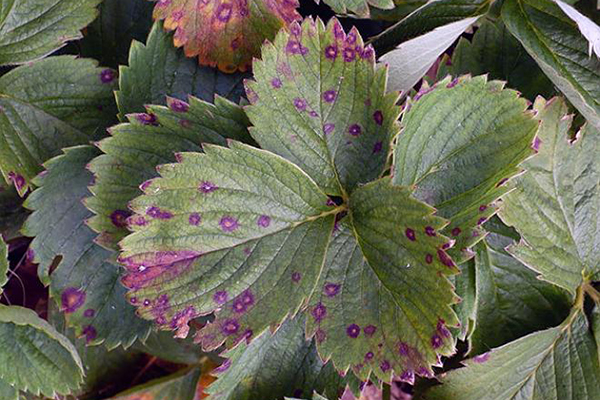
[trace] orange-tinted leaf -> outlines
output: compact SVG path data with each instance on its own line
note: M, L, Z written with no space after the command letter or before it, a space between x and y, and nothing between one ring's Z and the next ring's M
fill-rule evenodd
M154 18L165 20L164 25L166 29L175 30L174 41L175 46L184 48L185 54L189 57L198 55L200 64L214 66L225 72L245 71L250 67L252 58L260 54L260 47L264 40L272 40L281 27L301 17L295 10L299 4L298 0L158 0L154 12Z

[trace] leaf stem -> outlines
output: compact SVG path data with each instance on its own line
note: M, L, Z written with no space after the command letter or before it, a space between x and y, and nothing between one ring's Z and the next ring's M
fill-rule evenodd
M583 290L586 294L592 298L595 303L600 304L600 294L593 286L590 282L587 282L583 284Z

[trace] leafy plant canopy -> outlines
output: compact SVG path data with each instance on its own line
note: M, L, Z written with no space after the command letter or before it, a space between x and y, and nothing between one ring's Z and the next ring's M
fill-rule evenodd
M598 6L592 0L325 0L322 5L310 0L0 0L0 319L0 398L9 400L65 398L139 400L259 399L264 400L404 399L423 400L518 399L590 400L600 398L600 34Z

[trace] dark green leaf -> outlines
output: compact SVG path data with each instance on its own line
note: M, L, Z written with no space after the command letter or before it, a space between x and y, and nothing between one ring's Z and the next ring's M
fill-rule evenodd
M127 347L138 337L144 338L149 334L150 324L134 315L135 309L124 299L125 289L119 282L120 268L113 263L116 255L94 243L95 234L84 222L92 215L81 202L89 194L88 187L92 177L91 173L85 169L87 163L100 152L89 145L65 149L65 154L52 159L44 164L48 172L33 180L38 187L27 199L25 205L34 211L26 221L23 231L27 236L35 237L31 245L39 270L40 279L46 284L50 284L50 296L59 304L67 319L69 326L74 327L77 335L86 337L88 343L105 343L107 347L113 348L120 344ZM61 259L56 270L49 276L49 269L58 255Z
M178 372L163 378L157 379L135 387L112 398L112 400L194 400L198 383L201 373L201 367L192 367Z
M162 22L157 22L152 29L145 45L137 41L132 42L129 57L129 66L120 67L119 90L116 94L121 120L127 113L144 112L144 106L148 104L166 104L166 94L185 101L188 95L192 95L208 102L213 102L215 95L226 97L234 102L238 102L243 92L242 80L249 74L236 73L232 74L225 74L211 67L199 66L196 60L185 57L183 51L172 46L172 35L162 30Z
M113 70L98 68L95 61L87 59L77 59L72 56L57 56L19 67L0 77L0 161L0 169L7 182L13 182L22 196L30 185L30 180L41 171L41 164L50 158L59 154L62 148L78 144L88 143L104 136L106 127L113 123L116 111L113 95L115 76Z
M152 355L161 359L180 364L189 364L187 365L197 364L205 353L201 352L201 347L194 343L191 336L185 339L180 339L174 338L172 332L168 331L152 331L148 337L144 342L137 342L132 348Z
M394 0L324 0L325 3L331 7L336 14L344 14L351 13L362 18L368 18L370 15L370 11L369 6L375 7L379 9L384 9L389 10L394 8Z
M7 241L20 235L18 232L27 215L26 211L22 206L23 201L18 194L12 184L7 184L4 179L0 179L0 233Z

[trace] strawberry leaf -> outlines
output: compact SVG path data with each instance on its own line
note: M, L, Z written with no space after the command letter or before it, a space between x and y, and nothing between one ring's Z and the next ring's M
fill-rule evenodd
M307 326L309 333L315 335L320 353L327 359L331 357L339 370L346 370L350 365L361 379L367 379L371 373L388 382L392 371L403 380L413 382L415 374L430 376L430 365L437 362L437 354L450 355L454 350L454 342L445 324L454 325L458 322L449 304L456 301L451 284L445 276L458 270L442 249L447 240L441 235L429 236L424 233L428 228L437 231L445 225L443 220L433 216L430 207L410 197L411 192L406 188L390 185L389 179L383 179L357 188L350 198L350 215L339 222L333 236L321 276L310 302L310 316Z
M62 148L78 144L84 144L104 136L104 129L114 121L115 109L113 95L115 73L109 69L98 68L94 60L84 59L77 59L72 56L57 56L19 67L0 77L0 107L3 111L0 115L0 169L6 181L14 183L19 193L23 195L30 185L30 180L41 171L41 164L59 153Z
M149 334L150 323L135 317L133 307L124 299L125 289L119 282L120 270L114 263L115 254L94 243L95 233L85 225L85 220L92 215L81 202L89 193L87 187L93 175L84 168L90 160L99 154L98 150L88 145L65 149L65 154L52 159L44 164L48 172L32 181L40 188L31 193L24 205L34 211L26 221L23 231L25 235L35 237L30 247L39 266L38 273L42 282L50 285L50 295L60 306L66 317L68 325L74 328L78 336L84 336L88 343L105 343L107 347L113 348L120 344L127 348L138 337L144 338ZM62 257L56 268L49 277L50 268L58 256Z
M295 318L288 320L281 325L274 334L265 332L248 345L244 342L221 356L228 358L218 370L218 379L206 389L210 399L230 400L249 400L253 399L270 400L280 399L285 396L301 397L310 395L314 390L333 398L339 398L348 384L357 390L358 382L352 374L342 377L336 371L331 362L324 364L317 353L315 342L306 340L304 330L305 317L302 313Z
M0 378L0 398L4 399L5 400L19 400L20 396L18 390L4 381Z
M522 236L521 243L508 247L508 252L532 269L540 273L540 278L562 287L573 293L578 286L600 271L600 234L599 230L600 190L600 161L597 156L600 149L600 132L589 124L580 131L573 142L569 141L568 133L572 117L566 116L567 108L563 101L556 99L547 102L540 98L534 104L542 124L536 140L537 155L522 165L529 171L516 180L513 186L515 190L506 196L500 216L506 224L514 227Z
M201 373L201 368L197 367L192 367L182 370L171 375L142 384L115 396L110 400L143 400L147 399L156 400L192 400L195 398L196 390Z
M142 193L138 186L157 175L156 165L176 161L175 153L182 151L201 151L201 143L225 144L228 137L244 141L251 141L247 131L248 122L242 108L220 97L215 97L215 105L190 97L189 104L174 98L167 98L168 107L158 106L148 106L147 113L142 113L130 115L130 122L115 126L110 129L111 136L97 144L104 153L90 163L90 168L96 178L91 190L94 195L86 200L86 206L96 214L89 222L89 226L100 234L97 242L108 248L117 248L116 243L129 233L127 218L130 214L128 207L128 202Z
M538 126L531 113L525 112L527 105L526 100L519 98L517 92L503 89L503 83L496 81L487 82L485 75L473 78L461 77L454 80L446 79L432 88L423 88L411 103L402 120L402 132L398 137L394 153L393 182L400 185L416 185L415 196L438 209L438 215L451 220L451 224L442 231L457 243L450 253L453 259L461 263L473 256L469 248L483 237L483 229L479 226L497 211L495 203L509 188L502 183L520 172L518 165L533 153L531 145Z
M42 394L48 397L53 397L57 394L68 394L80 386L84 372L82 364L75 348L68 340L45 321L40 318L31 310L16 306L8 307L0 304L0 353L0 381L13 387L18 390L27 391L37 395Z
M22 206L23 201L18 194L12 184L10 185L5 182L4 179L0 179L0 233L7 241L20 235L18 232L21 228L21 226L27 215Z
M155 19L165 20L165 29L175 30L174 43L176 47L183 47L187 57L198 56L201 65L217 66L222 71L230 73L236 70L246 71L250 66L253 57L259 54L261 44L266 40L271 40L282 27L301 17L296 11L299 2L292 0L255 0L233 1L222 0L212 1L178 0L159 0L155 6L154 15Z
M8 0L2 2L0 10L0 65L15 64L20 64L42 58L65 45L67 41L82 38L80 31L97 17L96 7L102 0Z
M162 22L156 22L148 37L146 45L136 41L132 43L129 56L129 66L120 66L119 89L116 93L116 97L121 119L124 120L124 114L144 112L144 105L149 104L166 105L166 95L172 96L181 100L186 100L188 94L209 102L214 102L215 94L225 97L237 103L243 93L242 79L248 74L224 74L213 68L198 65L196 61L185 57L182 51L172 47L172 35L162 30Z
M500 400L521 398L534 399L591 399L600 398L600 369L596 346L583 310L576 308L560 326L531 334L501 347L467 361L465 367L448 373L440 379L442 384L425 393L420 399L425 400L480 400Z
M209 145L204 146L205 153L182 153L178 164L160 166L161 177L145 185L145 195L136 199L132 205L137 225L133 234L122 240L123 251L120 260L129 270L123 281L130 290L129 299L140 307L138 311L145 318L154 319L166 328L178 329L178 336L186 336L190 319L218 310L216 319L197 334L206 349L215 349L226 340L228 345L262 332L297 311L310 293L320 272L336 208L329 205L327 196L297 167L276 155L232 141L230 149ZM311 252L301 251L309 247Z
M386 94L386 68L375 68L373 49L364 45L355 27L346 35L338 21L334 19L325 27L320 20L306 19L301 26L295 23L291 25L291 32L283 31L277 36L274 43L263 46L262 60L254 63L255 81L247 82L247 94L252 105L245 109L254 127L250 132L261 147L284 157L296 164L312 177L327 194L337 195L378 177L385 168L390 140L397 131L396 121L400 109L394 105L398 97L394 94Z
M324 0L325 3L330 6L335 13L342 14L352 13L361 18L370 18L370 13L369 6L372 6L381 9L389 10L394 8L394 0Z
M502 8L502 17L508 29L522 44L550 79L564 94L567 98L596 129L600 129L600 87L597 83L599 78L600 60L597 56L588 54L588 42L578 28L577 23L567 16L555 2L550 0L506 0Z

